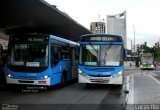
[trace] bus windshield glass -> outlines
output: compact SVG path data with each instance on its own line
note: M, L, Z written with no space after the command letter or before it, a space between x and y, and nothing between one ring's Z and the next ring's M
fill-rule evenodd
M143 56L142 59L142 63L145 64L153 64L153 57L151 56Z
M9 50L8 64L13 66L17 66L34 67L46 67L48 64L48 44L11 44Z
M80 64L84 65L97 66L119 66L121 64L122 60L122 45L82 45L80 49Z

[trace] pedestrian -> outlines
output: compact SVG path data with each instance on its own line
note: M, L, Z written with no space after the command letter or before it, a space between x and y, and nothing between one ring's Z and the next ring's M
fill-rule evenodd
M132 67L132 63L130 61L130 67Z

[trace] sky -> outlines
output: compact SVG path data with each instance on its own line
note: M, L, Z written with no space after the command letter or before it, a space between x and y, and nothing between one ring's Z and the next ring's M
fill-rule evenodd
M130 50L131 46L131 39L133 44L134 42L134 30L133 25L135 28L135 44L142 44L147 41L147 45L150 47L154 46L156 42L160 41L160 13L159 15L160 7L160 0L45 0L49 3L53 5L56 5L59 10L66 13L72 18L80 24L89 29L90 25L90 22L95 22L99 19L99 15L101 19L105 19L105 23L106 21L106 16L109 15L114 15L119 14L125 11L126 9L127 19L127 46Z

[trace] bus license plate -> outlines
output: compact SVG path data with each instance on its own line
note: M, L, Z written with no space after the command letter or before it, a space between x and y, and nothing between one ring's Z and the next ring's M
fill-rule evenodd
M103 79L96 79L97 82L103 82Z

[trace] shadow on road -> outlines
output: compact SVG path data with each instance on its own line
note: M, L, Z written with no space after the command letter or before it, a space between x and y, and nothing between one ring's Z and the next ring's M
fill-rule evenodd
M117 92L115 91L120 92L121 91L121 87L118 85L114 85L100 84L85 84L85 85L84 89L95 90L103 90L112 91L112 92L114 91Z

